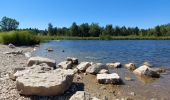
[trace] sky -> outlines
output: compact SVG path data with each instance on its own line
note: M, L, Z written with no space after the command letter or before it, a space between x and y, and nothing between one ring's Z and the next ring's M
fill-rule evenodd
M133 27L137 26L140 28L151 28L157 25L165 24L170 23L170 0L0 0L0 19L4 16L11 17L9 18L14 18L20 22L20 24L19 28L35 28L44 29L48 27L48 23L52 23L54 25L52 26L63 27L70 27L74 21L78 24L86 23L93 23L91 22L97 23L102 26L104 26L107 24L111 24L114 26L119 25L117 26L122 26Z

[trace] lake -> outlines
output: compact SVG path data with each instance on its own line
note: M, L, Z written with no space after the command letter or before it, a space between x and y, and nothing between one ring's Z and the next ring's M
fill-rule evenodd
M168 40L158 40L160 41L154 40L108 40L110 41L92 40L53 40L55 41L51 41L44 43L42 43L38 49L33 53L34 57L36 55L40 55L46 57L48 57L54 59L58 62L62 61L67 57L76 57L81 61L88 61L105 63L114 62L120 62L123 64L127 63L132 62L138 65L138 66L142 64L142 63L146 61L150 62L156 66L160 66L169 67L170 63L170 41ZM44 49L49 48L55 49L54 50L53 52L49 52ZM61 52L64 50L66 52Z

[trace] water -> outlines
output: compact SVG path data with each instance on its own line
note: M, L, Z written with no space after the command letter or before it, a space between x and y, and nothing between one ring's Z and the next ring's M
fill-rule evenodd
M143 62L148 61L157 66L169 67L170 63L170 41L168 40L119 40L104 41L96 40L63 40L59 41L51 41L44 43L42 43L38 49L33 53L33 56L37 56L37 55L45 57L48 57L56 60L57 62L58 63L62 61L67 57L76 57L81 61L89 61L105 63L116 62L120 62L123 64L127 63L132 62L140 66ZM49 52L44 49L49 48L55 49L54 50L53 52ZM63 49L66 52L62 52Z

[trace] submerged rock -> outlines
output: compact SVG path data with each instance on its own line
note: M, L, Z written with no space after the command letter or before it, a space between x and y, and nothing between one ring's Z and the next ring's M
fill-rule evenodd
M46 50L49 52L55 51L51 48L47 48Z
M55 70L43 73L33 73L29 74L29 73L19 77L16 79L17 83L16 82L17 90L18 90L20 94L26 95L30 95L47 96L51 96L63 94L70 86L72 84L73 78L73 71L69 70L57 69Z
M145 65L149 67L150 67L154 66L149 62L144 62L143 65Z
M56 68L56 61L48 58L40 57L32 57L28 60L28 64L26 65L31 66L35 64L37 65L40 64L45 63L49 66L55 68Z
M68 100L101 100L97 98L91 96L90 93L83 91L78 91Z
M166 71L166 69L164 68L152 68L153 70L159 73L165 73Z
M78 63L78 58L71 57L67 57L67 61L71 61L73 65L74 64L77 65Z
M133 71L133 73L139 76L146 76L153 77L157 78L161 76L155 71L149 67L145 65L142 66Z
M92 74L98 74L101 69L107 69L106 65L105 65L101 63L96 63L92 65L86 69L86 72Z
M125 68L127 68L129 70L135 70L136 68L135 64L133 63L128 63L130 64L125 64Z
M116 68L120 68L121 67L121 63L119 62L115 62L117 63L107 63L106 65L109 67Z
M88 62L81 62L77 67L78 70L81 71L86 71L86 69L90 66L92 65Z
M60 62L58 65L58 67L60 67L64 69L72 69L73 66L71 61L62 61L64 62Z
M120 77L117 73L114 73L110 74L97 74L97 79L99 83L104 84L121 84L122 82L121 78Z

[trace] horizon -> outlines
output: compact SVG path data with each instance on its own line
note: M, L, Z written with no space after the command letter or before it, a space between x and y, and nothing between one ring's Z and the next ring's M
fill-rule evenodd
M32 0L26 1L28 0L16 1L18 0L13 1L7 0L1 0L0 12L0 19L4 16L10 17L15 19L20 22L19 28L37 28L42 30L47 29L48 25L48 23L52 23L54 25L52 26L63 27L69 27L71 26L73 22L75 22L79 25L83 23L97 23L101 26L104 26L108 24L113 24L111 25L116 26L137 27L146 29L148 28L152 28L158 25L167 24L170 22L170 14L168 13L170 8L170 1L166 0L157 0L153 1L143 0L130 0L132 1L126 0L107 0L109 1L101 0L100 1L96 0L91 1L89 0L85 0L81 1L77 0L72 1L64 0L51 0L46 1L36 0L37 1Z

